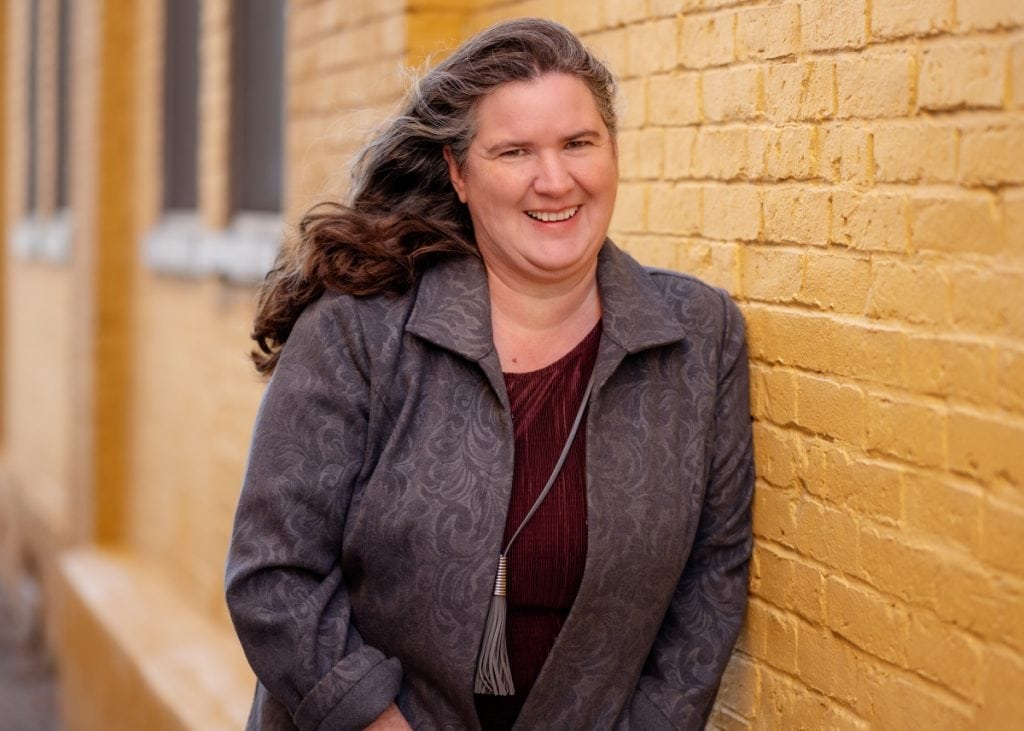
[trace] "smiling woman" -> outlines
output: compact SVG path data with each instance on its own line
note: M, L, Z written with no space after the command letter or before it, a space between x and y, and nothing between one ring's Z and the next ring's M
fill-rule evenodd
M564 728L695 729L703 727L740 627L746 600L753 476L744 329L737 309L724 293L687 276L643 268L606 239L618 185L613 76L570 31L550 21L526 19L498 25L469 40L411 89L406 106L361 153L349 202L317 207L301 222L299 239L267 277L256 318L257 368L272 375L257 421L228 560L227 597L236 630L259 681L249 729Z

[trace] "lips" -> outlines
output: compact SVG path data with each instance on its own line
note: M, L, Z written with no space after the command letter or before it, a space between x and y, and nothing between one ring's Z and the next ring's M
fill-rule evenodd
M527 215L535 220L543 222L558 222L567 220L575 216L580 206L573 206L573 207L558 211L526 211Z

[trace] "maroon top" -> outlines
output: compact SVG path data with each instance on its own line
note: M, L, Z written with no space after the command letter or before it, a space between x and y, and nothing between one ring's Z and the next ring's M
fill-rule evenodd
M477 710L485 730L511 727L547 657L576 596L583 574L587 548L585 426L582 422L563 467L549 493L515 541L508 556L507 616L506 637L516 696L477 696ZM519 526L547 482L569 434L597 356L601 327L600 320L590 333L566 355L544 368L527 373L504 373L515 433L515 458L512 490L503 541L503 548Z

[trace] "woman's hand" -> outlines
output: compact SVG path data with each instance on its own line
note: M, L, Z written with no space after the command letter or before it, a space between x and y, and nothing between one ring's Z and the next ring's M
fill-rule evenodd
M395 703L392 703L376 720L366 727L366 731L411 731L411 727Z

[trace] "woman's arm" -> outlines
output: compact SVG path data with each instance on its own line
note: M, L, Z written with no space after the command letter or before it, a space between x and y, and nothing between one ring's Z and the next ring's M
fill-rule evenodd
M327 296L311 306L296 323L260 406L229 551L226 582L228 607L243 649L261 684L286 707L298 729L358 729L370 725L394 702L401 680L400 664L364 642L352 624L348 589L341 569L342 533L352 488L363 468L370 400L367 367L356 314L343 310L343 300Z
M723 292L725 315L722 355L719 366L712 463L694 546L626 713L619 726L634 729L702 729L711 710L726 665L740 630L747 601L749 559L752 546L750 509L754 480L747 356L742 315Z

